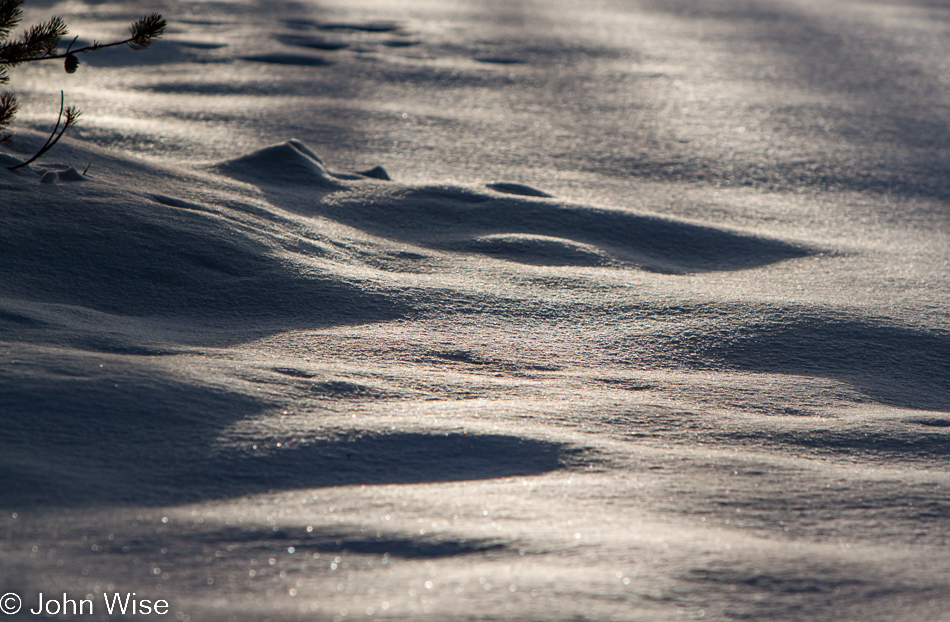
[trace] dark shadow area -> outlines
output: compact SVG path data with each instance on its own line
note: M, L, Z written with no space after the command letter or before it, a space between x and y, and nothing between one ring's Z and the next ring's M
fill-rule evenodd
M400 30L400 25L394 22L384 21L380 22L348 23L331 23L319 24L315 26L321 30L330 31L351 31L371 33L388 33L395 32Z
M866 581L848 576L828 576L828 572L813 574L779 573L775 572L746 570L721 568L696 568L683 578L689 581L698 581L731 586L733 591L753 592L760 591L770 594L829 593L844 588L868 585Z
M834 611L833 617L862 618L870 608L888 608L899 618L900 597L914 600L932 598L942 590L942 586L913 584L879 567L871 571L857 563L830 563L826 560L807 560L799 556L767 562L750 562L738 561L731 563L716 562L709 566L695 568L679 576L680 586L676 599L681 605L708 608L719 614L716 618L726 620L825 620ZM723 600L723 593L730 595Z
M436 537L409 537L400 534L390 533L378 535L345 530L327 531L316 529L310 533L303 531L292 533L285 529L278 530L250 528L227 527L213 531L183 536L188 540L220 546L224 544L233 546L236 555L241 555L249 549L255 552L262 549L286 554L287 546L293 546L299 553L384 555L412 559L432 559L477 553L503 551L509 548L495 540L487 539L471 539L461 540Z
M504 435L433 434L392 432L383 434L365 433L340 439L319 439L296 447L281 449L270 447L263 451L241 455L219 455L215 460L214 470L234 485L252 491L263 491L272 487L274 481L282 481L285 487L295 488L360 484L402 484L486 479L544 473L566 466L574 452L559 444Z
M669 305L642 303L616 307L613 311L616 315L628 314L651 324L616 342L613 347L618 360L637 367L650 369L683 367L702 370L734 369L758 372L827 378L851 385L876 402L904 408L945 412L950 410L950 331L925 330L863 318L827 307L709 304L684 301ZM936 415L919 417L909 424L938 428L949 424L946 418Z
M282 53L272 53L240 57L241 60L260 63L301 67L317 67L329 65L332 61L319 56Z
M165 39L160 39L151 44L149 54L139 54L126 46L100 49L91 54L84 54L82 62L92 67L122 67L155 66L174 63L191 64L218 63L223 60L211 53L226 46L205 43L201 41L188 41ZM89 46L93 44L92 40L78 39L73 48ZM170 14L165 16L173 19Z
M783 469L775 463L752 465L746 463L690 465L688 473L696 481L703 481L703 486L672 491L668 505L660 498L663 508L687 516L708 518L711 524L723 524L773 537L832 542L847 541L947 546L950 520L950 502L946 485L936 480L906 478L906 456L901 456L902 471L893 470L891 477L866 477L867 472L879 474L886 471L865 468L873 462L865 462L848 473L829 476L810 469ZM794 444L779 448L782 455L791 456L804 454ZM921 459L922 471L935 469L934 459ZM896 464L878 462L875 466L892 467Z
M936 428L950 428L950 419L944 418L917 418L909 420L908 422L924 426Z
M265 401L226 390L180 380L129 360L111 362L101 357L71 359L50 355L49 359L6 365L0 373L0 468L0 506L12 508L36 506L90 507L120 504L167 505L278 490L365 484L403 484L454 481L540 474L578 462L578 451L556 443L497 434L398 432L351 432L332 438L319 438L292 445L260 442L255 449L216 449L222 429L245 417L263 416L272 406Z
M332 40L317 36L295 35L275 35L275 39L287 45L292 46L323 51L333 51L349 47L350 44L344 41L336 39Z
M702 339L691 348L701 355L703 361L690 363L703 366L712 361L720 361L732 367L763 372L825 377L852 384L877 402L900 407L944 411L950 409L950 335L944 332L915 330L910 328L872 324L856 320L812 319L795 319L787 324L745 329L710 342Z
M474 57L477 62L489 64L508 65L524 64L528 61L519 58L509 57L497 57L479 56L481 57Z
M935 432L928 434L912 429L882 431L848 430L813 430L798 432L782 432L770 431L762 434L743 432L718 434L717 437L733 441L752 441L756 443L784 448L797 447L808 449L820 454L851 457L859 461L883 461L918 462L931 465L945 461L950 455L950 436ZM950 519L950 505L946 516Z
M493 182L485 185L490 189L500 193L513 195L526 196L550 198L551 194L530 186L513 182Z
M358 190L331 195L313 207L312 212L379 235L444 250L478 252L483 246L488 254L498 255L500 244L505 258L528 263L547 265L596 265L605 259L593 260L592 256L601 252L611 260L659 272L678 273L743 269L808 255L810 250L790 243L695 224L628 212L607 210L518 197L476 192L461 188L434 186L411 188L394 188L385 195L361 196ZM281 203L280 195L272 198Z
M179 321L185 326L203 322L217 326L251 327L265 331L290 327L315 327L389 320L404 315L409 307L397 297L352 283L329 272L305 271L283 258L271 223L262 220L253 227L227 219L225 215L197 209L171 198L129 201L127 196L110 196L109 190L97 186L90 197L81 196L60 202L53 199L40 212L8 205L0 214L0 297L50 304L72 305L119 316ZM21 329L24 321L8 314L0 316L0 324L15 324ZM310 244L310 253L321 253L320 245Z

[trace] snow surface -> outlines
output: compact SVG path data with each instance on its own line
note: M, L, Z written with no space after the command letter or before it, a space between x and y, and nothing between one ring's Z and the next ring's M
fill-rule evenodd
M125 592L168 601L177 620L947 620L950 615L950 315L947 308L950 258L950 7L937 2L770 0L471 0L160 0L141 2L32 0L30 20L60 13L82 41L106 40L143 12L160 11L172 22L166 37L147 52L111 50L87 56L74 76L55 66L19 67L11 84L25 103L5 166L23 160L46 139L59 89L85 112L77 129L32 167L0 175L0 593L17 592L31 608L38 593L94 598L105 620L100 593Z

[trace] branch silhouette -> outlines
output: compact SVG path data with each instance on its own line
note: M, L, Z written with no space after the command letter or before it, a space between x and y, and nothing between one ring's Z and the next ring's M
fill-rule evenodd
M62 40L68 33L68 28L63 18L57 17L30 27L18 38L8 41L10 34L22 21L24 0L0 0L0 84L8 84L11 69L26 63L63 59L66 73L75 73L80 65L77 55L123 45L127 45L134 50L144 50L164 33L167 22L161 15L154 13L133 22L129 28L130 36L124 39L107 43L94 42L88 46L72 49L77 39L72 41L62 53L58 51ZM76 106L65 106L65 94L61 92L60 112L55 126L46 142L35 155L24 163L8 168L12 170L28 165L43 155L56 144L68 128L75 124L81 113ZM0 95L0 142L9 141L11 136L8 131L20 106L14 93L5 92Z

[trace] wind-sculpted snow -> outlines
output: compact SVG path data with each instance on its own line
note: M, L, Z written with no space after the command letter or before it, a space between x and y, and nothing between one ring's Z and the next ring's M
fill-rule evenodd
M296 322L313 325L382 320L399 316L404 309L392 299L326 272L295 266L279 256L280 240L268 223L240 223L227 213L179 199L155 195L148 198L117 194L98 185L73 197L50 191L66 199L37 209L32 204L10 205L0 215L0 295L40 303L79 306L113 315L155 318L187 318L209 322L230 321L239 325ZM312 254L328 253L317 240L309 247Z
M341 0L252 2L78 3L35 1L26 6L63 16L83 41L155 9L171 21L165 37L143 55L116 48L90 57L73 76L30 65L18 69L11 84L23 104L0 164L14 166L41 148L55 122L57 91L85 111L81 123L41 159L0 179L0 594L93 596L115 591L168 600L174 619L213 622L392 620L743 620L942 621L950 607L949 351L946 86L949 9L939 3L686 0L588 3Z
M136 353L88 355L77 350L28 350L4 348L5 356L19 358L5 368L0 377L0 426L4 431L0 472L6 484L0 491L0 507L142 505L181 503L277 490L338 486L443 482L539 474L583 463L581 451L546 441L498 434L418 433L347 430L294 443L223 444L221 440L230 424L263 415L277 406L266 399L198 383L192 378L174 376Z
M648 270L673 273L745 269L809 254L809 249L785 242L622 210L597 208L517 196L501 196L462 187L346 184L341 180L357 176L328 172L316 155L298 141L290 141L217 165L214 169L261 187L274 203L303 214L324 216L377 235L442 250L479 253L529 264L574 266L617 264L635 265ZM300 195L285 196L287 185L298 191L312 190L311 199L301 201ZM521 186L514 195L532 194ZM500 186L511 193L511 184Z
M943 331L923 331L838 318L819 318L801 318L789 323L744 330L733 336L720 336L721 341L704 349L703 354L708 359L719 360L741 368L761 371L832 377L855 385L876 401L908 408L942 411L950 410L950 335Z
M120 181L41 184L44 168L4 177L8 190L32 199L3 207L0 258L0 424L1 507L57 525L65 552L75 547L58 515L176 516L176 507L217 509L248 524L132 534L120 519L108 518L114 539L94 550L103 568L133 554L190 580L189 558L208 548L226 575L251 554L282 567L284 555L308 555L294 572L322 585L341 563L369 578L379 564L438 563L463 574L461 559L519 568L507 585L541 585L553 571L557 583L577 580L576 565L550 570L568 549L594 567L641 568L629 551L663 549L626 530L632 508L646 532L681 538L690 528L650 522L660 515L765 540L777 532L819 543L863 526L863 541L938 546L949 514L934 498L946 484L915 473L912 510L903 506L891 481L868 472L845 487L816 460L904 469L944 462L946 427L941 416L895 416L868 426L858 422L803 429L798 421L824 421L823 412L864 403L944 409L946 350L942 333L873 323L811 308L685 301L655 288L652 296L631 293L656 283L674 289L685 281L832 261L807 245L627 209L587 206L538 194L532 186L508 182L498 188L393 182L382 168L359 173L334 170L301 141L289 141L194 170L170 169L70 148ZM657 575L652 588L691 608L738 575L736 590L754 599L768 593L777 603L743 610L787 615L801 594L836 593L853 607L868 598L891 602L877 589L894 578L874 575L858 583L838 565L805 582L802 574L763 570L774 550L743 571L725 563L712 542L691 536L673 573ZM428 517L434 499L451 504L458 524L450 534ZM280 522L252 516L257 499L276 499L288 516ZM827 566L829 552L820 556L789 554L782 563ZM596 572L581 574L587 591L612 590ZM865 500L889 522L867 526ZM921 599L940 593L940 581L919 588ZM464 599L442 601L452 616ZM327 516L306 514L319 499ZM482 518L502 535L480 532ZM336 522L337 511L347 513L349 529ZM568 520L568 548L558 540ZM341 599L363 602L346 587Z
M592 255L602 255L609 262L639 266L648 270L673 273L743 269L807 255L809 250L789 243L623 210L612 210L534 199L503 197L447 187L383 189L369 202L358 191L329 196L314 208L318 213L374 233L440 249L481 252L527 263L558 265L589 265Z
M355 175L344 175L334 174L327 170L321 159L307 147L298 141L288 142L264 148L217 165L213 169L238 179L270 186L279 186L287 184L308 186L316 191L343 188L340 179L355 179Z
M637 334L620 341L621 347L646 364L668 364L669 356L698 369L734 368L764 373L776 373L829 378L852 385L874 402L922 410L947 411L950 406L950 334L941 330L930 331L858 318L826 309L814 309L743 306L728 307L688 307L669 311L672 320L656 333ZM676 316L694 321L702 317L730 317L730 324L700 332L675 320ZM640 310L640 314L660 313L647 307Z

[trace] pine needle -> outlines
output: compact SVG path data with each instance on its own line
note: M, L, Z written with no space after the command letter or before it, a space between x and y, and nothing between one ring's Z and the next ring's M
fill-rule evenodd
M130 26L131 37L128 41L128 46L135 50L143 50L150 46L152 42L163 34L168 22L159 14L154 13L135 22Z
M5 131L11 125L19 107L19 103L13 93L2 93L0 96L0 131Z
M23 16L22 6L24 0L0 0L0 41L4 40L19 24Z

